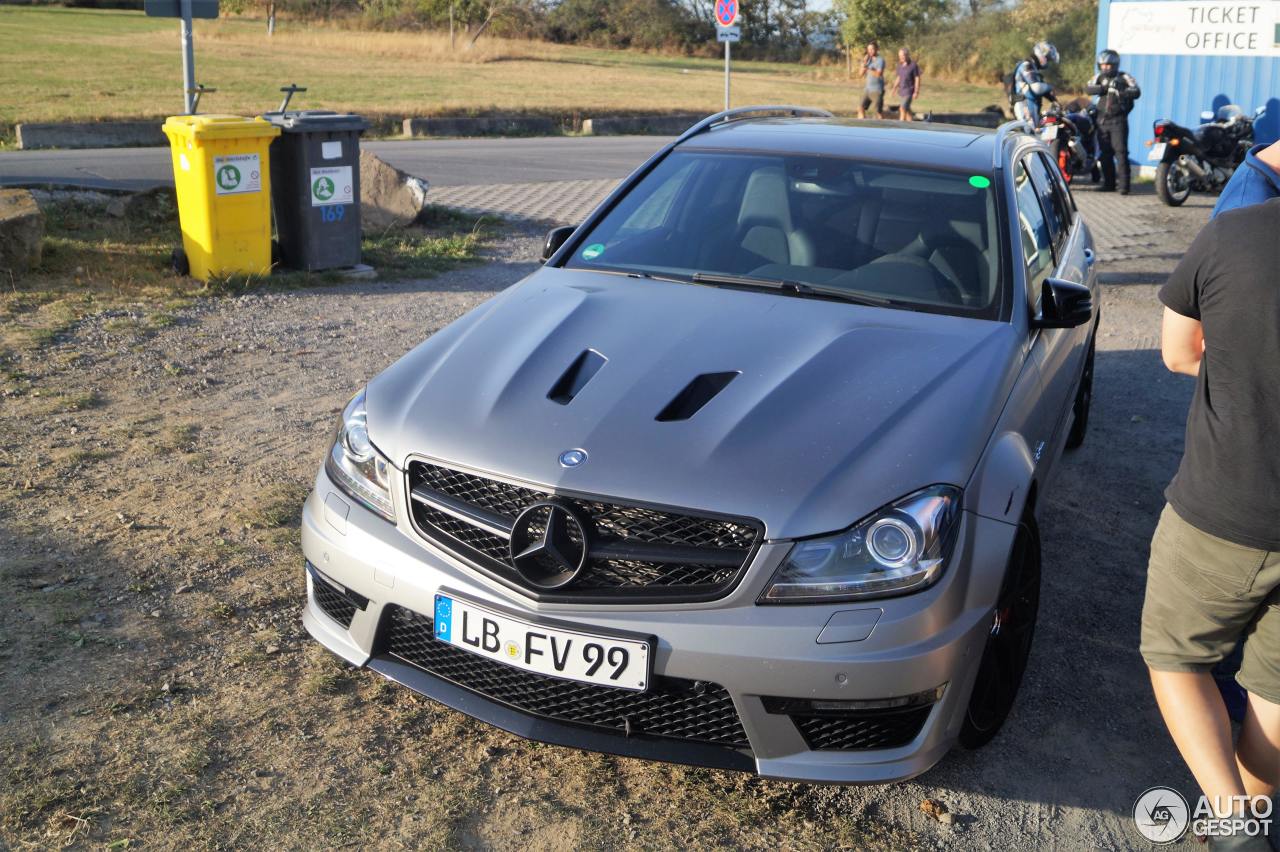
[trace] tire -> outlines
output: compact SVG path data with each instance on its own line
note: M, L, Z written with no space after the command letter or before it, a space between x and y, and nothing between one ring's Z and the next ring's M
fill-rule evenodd
M1091 336L1086 358L1073 408L1073 423L1065 443L1065 449L1072 450L1079 448L1084 442L1087 431L1091 404L1096 340Z
M1161 162L1157 168L1155 181L1157 194L1166 205L1174 207L1181 206L1187 199L1191 192L1190 183L1184 169L1180 167L1174 168L1170 162Z
M1039 533L1034 518L1029 515L1019 524L993 617L992 624L958 739L965 749L978 749L992 740L1005 722L1014 704L1028 662L1038 611L1041 571Z
M171 268L175 274L184 277L190 275L190 266L189 261L184 249L181 247L176 247L171 251L170 264Z

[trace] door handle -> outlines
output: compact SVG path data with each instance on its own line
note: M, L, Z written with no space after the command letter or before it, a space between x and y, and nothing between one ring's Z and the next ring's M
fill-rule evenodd
M1091 248L1084 248L1083 253L1086 265L1092 266L1095 262L1096 258L1095 252Z

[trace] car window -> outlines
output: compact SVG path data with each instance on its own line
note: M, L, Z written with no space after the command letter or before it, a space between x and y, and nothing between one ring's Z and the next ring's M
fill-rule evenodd
M1040 155L1048 165L1048 169L1053 178L1053 182L1068 229L1074 221L1076 210L1074 200L1064 179L1061 170L1055 167L1052 157L1041 151Z
M996 319L1002 306L998 214L990 176L874 164L825 156L678 150L669 155L622 198L577 244L578 248L564 264L566 269L645 273L690 280L696 274L758 278L790 282L893 302L895 307Z
M693 163L689 163L671 174L628 216L624 220L619 230L620 237L664 226L679 192L688 180L693 170Z
M1050 233L1041 204L1039 195L1024 165L1020 161L1015 172L1015 189L1023 258L1026 267L1027 297L1033 312L1037 309L1042 283L1052 273L1054 262Z
M1031 174L1032 182L1041 200L1047 226L1049 231L1051 243L1056 247L1060 247L1069 227L1070 218L1061 198L1058 194L1051 168L1045 158L1037 152L1032 152L1023 159Z

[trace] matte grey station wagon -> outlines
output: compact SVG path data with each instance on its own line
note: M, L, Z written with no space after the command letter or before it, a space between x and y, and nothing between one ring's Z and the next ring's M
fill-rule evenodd
M1092 238L1045 147L1012 124L993 131L945 125L847 122L815 109L767 107L727 111L699 123L640 167L580 226L550 232L543 267L432 336L374 379L349 402L305 508L302 539L309 597L304 618L310 634L340 657L517 735L566 746L813 782L882 783L926 772L954 745L980 747L1006 722L1028 660L1039 600L1041 559L1035 512L1061 452L1085 439L1098 315Z

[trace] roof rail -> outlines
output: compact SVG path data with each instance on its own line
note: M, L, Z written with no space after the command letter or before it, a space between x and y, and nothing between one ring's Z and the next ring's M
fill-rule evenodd
M997 129L993 155L993 169L997 170L1001 168L1002 164L1003 142L1008 135L1014 132L1030 134L1033 132L1029 123L1020 119L1016 119L1002 123Z
M683 133L676 142L678 143L706 131L715 125L735 120L754 114L784 113L794 116L807 116L829 118L834 117L833 113L824 109L789 105L762 105L735 108L719 112L698 122Z

